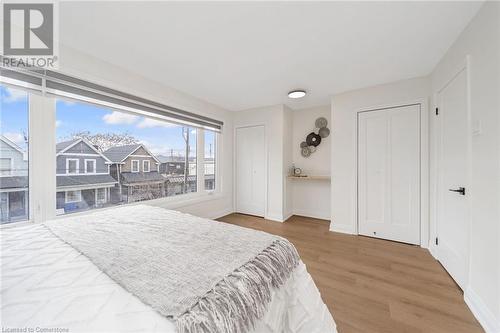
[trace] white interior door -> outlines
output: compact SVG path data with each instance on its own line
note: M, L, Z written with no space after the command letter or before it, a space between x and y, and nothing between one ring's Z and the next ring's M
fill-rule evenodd
M237 212L259 216L265 216L266 185L265 130L264 126L255 126L251 127L236 128L236 208Z
M437 193L438 197L437 212L437 257L450 274L463 289L467 281L468 269L468 228L469 213L467 199L468 141L469 131L468 127L467 96L467 75L464 69L438 93L438 98L440 145L439 149L438 186Z
M358 118L358 218L359 234L369 236L415 244L420 244L420 105L412 105L359 113Z

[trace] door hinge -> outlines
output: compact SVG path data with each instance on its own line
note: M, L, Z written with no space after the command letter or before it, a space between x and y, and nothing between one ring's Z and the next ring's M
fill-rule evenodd
M439 244L438 237L436 237L435 240L435 245L438 245Z
M436 116L439 115L439 108L436 107L435 110L435 114Z

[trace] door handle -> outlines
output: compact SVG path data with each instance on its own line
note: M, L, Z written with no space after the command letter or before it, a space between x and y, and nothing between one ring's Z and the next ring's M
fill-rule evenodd
M464 187L460 187L457 189L449 189L449 191L456 192L460 193L461 195L465 195L465 189Z

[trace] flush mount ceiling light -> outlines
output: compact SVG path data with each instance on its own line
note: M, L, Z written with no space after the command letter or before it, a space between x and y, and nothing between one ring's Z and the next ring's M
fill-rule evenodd
M306 91L304 90L293 90L288 93L288 97L294 99L296 99L304 97L306 95Z

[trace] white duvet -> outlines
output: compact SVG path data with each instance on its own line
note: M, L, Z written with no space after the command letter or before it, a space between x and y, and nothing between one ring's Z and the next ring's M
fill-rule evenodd
M0 282L1 310L1 325L3 329L31 328L35 330L50 329L54 332L156 332L175 333L175 325L169 320L156 312L117 284L101 271L85 257L53 235L44 226L33 225L1 229L1 278ZM302 261L285 285L274 291L272 301L265 317L260 319L253 332L262 333L275 332L292 333L321 333L336 332L335 323L326 306L322 301L318 290Z

